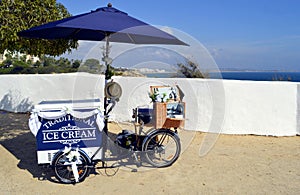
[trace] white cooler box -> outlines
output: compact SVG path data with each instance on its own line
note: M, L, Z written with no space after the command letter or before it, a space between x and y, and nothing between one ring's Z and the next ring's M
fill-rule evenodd
M104 125L104 118L100 108L103 106L99 99L92 99L94 100L54 101L44 101L35 106L33 111L29 120L29 125L31 132L35 135L37 143L37 154L38 164L47 164L51 163L56 152L62 150L66 147L78 147L84 151L90 157L94 156L93 160L102 160L102 132Z

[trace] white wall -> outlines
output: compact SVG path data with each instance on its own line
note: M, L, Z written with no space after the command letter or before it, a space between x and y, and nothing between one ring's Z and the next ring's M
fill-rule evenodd
M240 134L279 135L295 135L297 132L297 108L297 83L281 82L272 82L230 81L224 82L226 97L226 117L224 127L225 132L237 132Z
M224 80L188 79L168 79L134 78L130 79L122 77L118 77L114 79L121 84L124 93L119 103L114 111L115 115L112 115L118 120L126 120L131 114L131 109L138 105L142 105L150 101L147 94L151 85L163 84L168 85L174 85L178 84L185 94L183 101L186 101L186 123L185 128L189 130L197 130L207 132L234 134L277 135L275 136L294 135L299 134L299 127L297 118L298 114L298 84L290 82L268 82L246 81Z
M183 101L186 101L186 129L207 132L234 134L253 134L262 135L285 136L300 134L299 111L299 84L291 82L269 82L247 81L221 80L191 79L164 79L142 78L115 77L114 81L118 82L122 87L123 94L119 102L112 113L112 118L119 121L131 120L132 108L151 103L148 94L151 85L178 85L182 90L184 94ZM80 74L75 73L71 74L35 75L0 75L0 109L11 111L22 112L32 109L32 106L44 100L88 99L95 98L103 98L104 77L90 74Z
M81 74L74 73L70 74L47 74L25 75L0 75L0 109L15 112L23 112L30 111L34 105L42 101L49 100L60 100L81 99L90 98L88 99L99 98L103 98L104 76L100 76L88 74Z

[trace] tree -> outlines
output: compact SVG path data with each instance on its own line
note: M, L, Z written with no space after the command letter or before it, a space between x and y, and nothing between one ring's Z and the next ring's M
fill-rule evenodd
M76 40L54 40L32 39L23 38L18 36L17 32L36 26L52 21L58 20L70 16L66 8L61 4L56 2L56 0L37 0L33 1L13 0L0 0L0 53L3 53L6 49L13 52L17 51L28 54L39 56L45 54L56 56L62 54L66 52L71 52L71 49L77 48L78 44Z
M199 65L195 63L190 60L187 60L185 64L181 63L178 63L179 70L178 72L182 74L187 78L207 78L208 76L208 74L202 73L199 68Z
M67 59L65 58L61 58L56 60L54 57L50 56L44 56L40 59L43 61L37 61L37 62L33 64L29 61L27 59L27 61L23 58L27 56L23 55L16 58L9 53L7 53L6 57L9 57L1 64L0 65L0 74L34 74L38 73L40 74L59 73L63 73L76 72L78 67L73 67L72 63ZM79 59L77 63L80 63Z
M100 65L100 64L99 60L95 59L88 59L79 67L78 71L82 72L86 72L99 74L100 73L104 73L105 69L105 66L104 65Z
M72 62L72 68L78 69L79 68L81 64L81 60L76 60Z
M54 57L51 57L43 56L42 61L42 63L44 67L51 66L55 65L55 61L56 61Z

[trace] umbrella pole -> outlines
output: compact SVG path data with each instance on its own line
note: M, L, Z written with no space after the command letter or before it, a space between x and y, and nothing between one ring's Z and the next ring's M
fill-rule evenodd
M102 136L103 148L103 165L104 167L104 162L106 159L105 152L106 154L107 149L108 131L108 115L107 111L108 105L108 101L107 97L104 97L104 127L103 132L104 130L104 136ZM109 34L106 34L105 39L105 43L106 41L105 47L104 60L106 68L105 77L105 86L107 83L111 76L110 75L110 65L108 61L109 51Z
M105 45L104 60L106 68L105 77L106 81L111 79L112 75L111 73L111 69L110 65L111 61L109 59L109 34L106 34L105 39L105 43L106 41Z

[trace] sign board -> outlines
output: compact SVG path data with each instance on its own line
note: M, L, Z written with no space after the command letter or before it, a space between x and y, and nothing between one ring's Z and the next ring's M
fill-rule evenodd
M49 150L62 149L66 146L68 147L70 146L82 148L93 147L100 147L102 143L102 134L98 127L96 120L97 120L97 114L91 116L87 118L80 119L73 116L69 114L55 119L41 119L41 126L36 136L37 144L37 151Z

